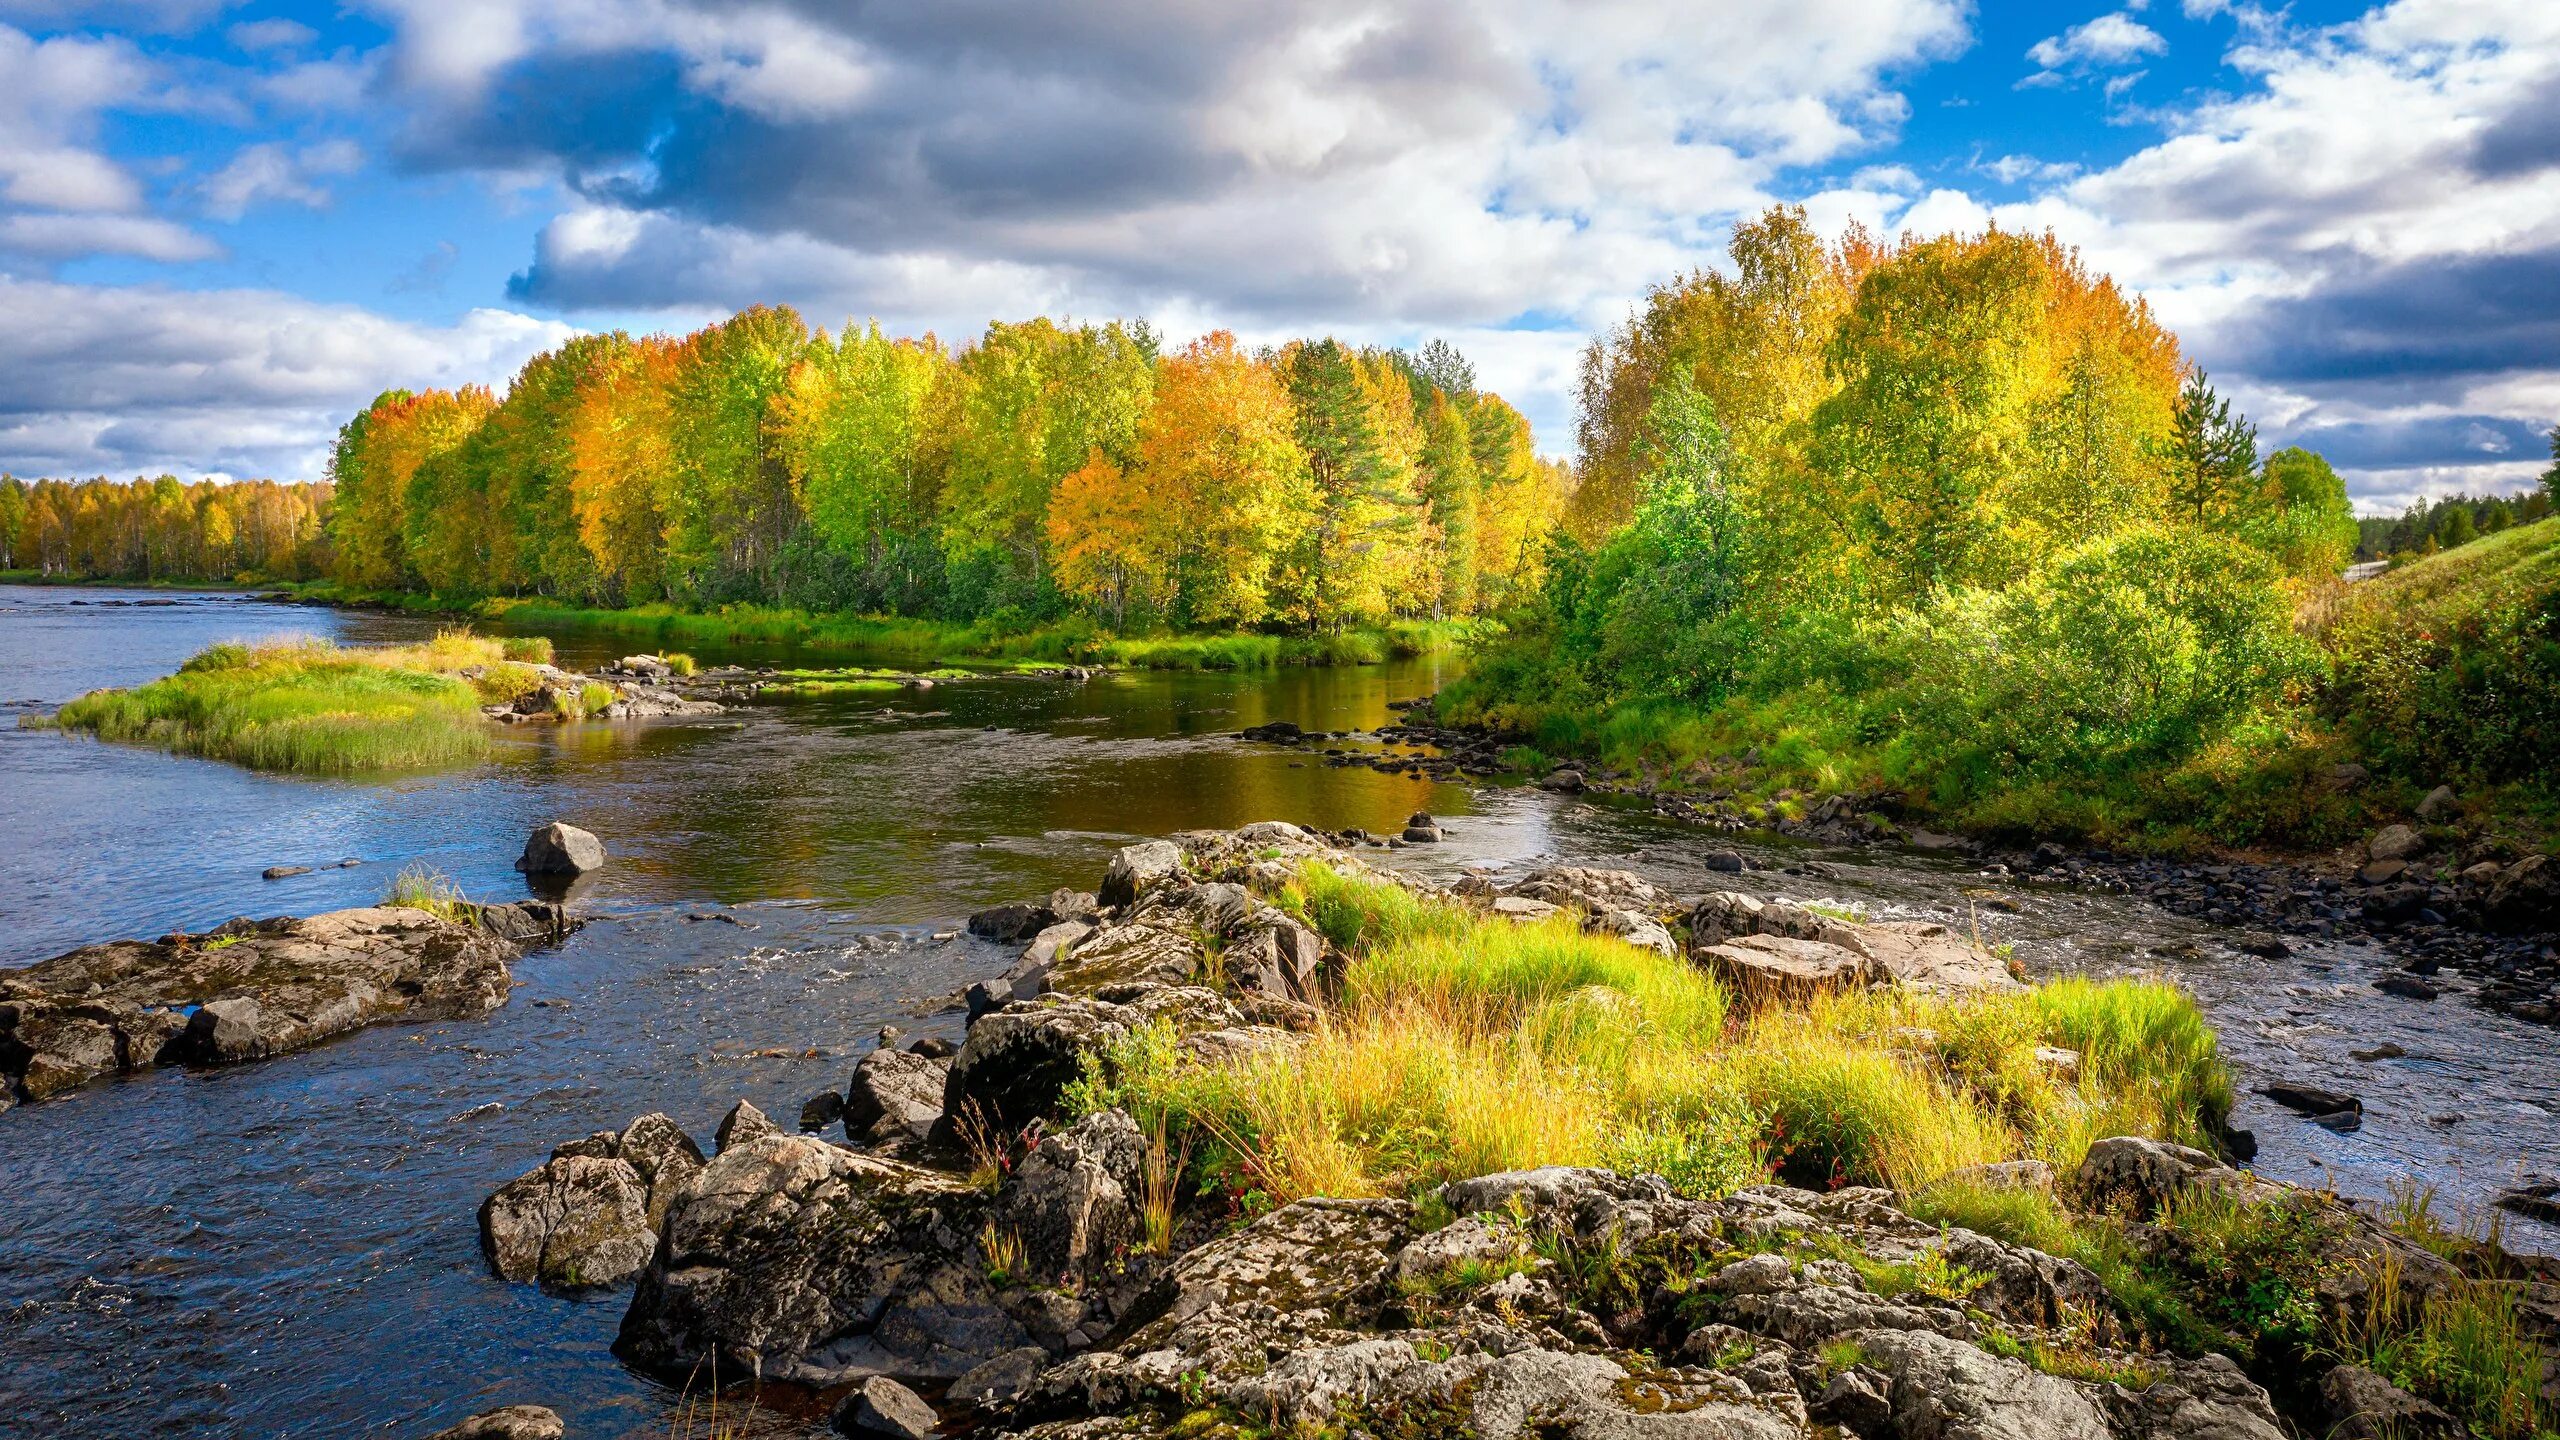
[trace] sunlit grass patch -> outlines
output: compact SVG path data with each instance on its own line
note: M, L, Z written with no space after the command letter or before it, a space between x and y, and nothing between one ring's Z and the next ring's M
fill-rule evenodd
M1075 1099L1086 1110L1116 1103L1193 1135L1205 1172L1276 1202L1314 1194L1406 1194L1489 1171L1564 1163L1661 1174L1686 1194L1715 1195L1778 1176L1817 1187L1851 1183L1915 1187L1967 1166L2029 1156L2073 1164L2094 1135L2118 1124L2172 1138L2203 1135L2228 1103L2228 1081L2188 997L2166 986L2130 980L2064 991L1943 999L1883 991L1736 1016L1717 980L1689 963L1582 930L1570 915L1516 925L1374 880L1308 865L1284 900L1350 954L1335 1009L1296 1047L1217 1066L1187 1060L1167 1035L1142 1034L1096 1065ZM2073 1074L2053 1050L2073 1041L2091 1057Z
M477 709L482 699L469 682L414 664L422 659L440 667L497 661L494 641L483 658L474 647L440 637L426 646L384 652L344 650L310 637L214 646L188 661L178 673L136 688L95 692L66 704L54 719L64 729L272 770L319 775L421 769L476 760L486 753L489 740Z
M457 883L434 868L421 862L412 862L396 875L382 903L387 907L420 910L453 923L470 923L475 910Z

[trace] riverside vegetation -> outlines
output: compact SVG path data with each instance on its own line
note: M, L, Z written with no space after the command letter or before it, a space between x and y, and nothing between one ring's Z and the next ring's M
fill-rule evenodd
M1737 233L1732 276L1704 274L1658 289L1624 329L1592 345L1584 370L1579 491L1537 591L1439 707L1443 720L1513 733L1541 751L1595 756L1658 785L1732 791L1896 794L1914 813L2003 838L2082 838L2130 849L2335 846L2440 785L2457 786L2475 812L2521 821L2531 844L2554 812L2550 755L2560 740L2560 520L2513 527L2352 589L2338 579L2359 538L2339 480L2319 456L2294 449L2259 458L2254 435L2144 309L2049 241L2005 234L1824 245L1789 211ZM2332 782L2351 763L2379 776L2362 790Z
M1989 1434L2140 1440L2465 1434L2531 1440L2555 1434L2552 1276L2444 1225L2419 1195L2384 1213L2247 1176L2179 1138L2222 1146L2230 1081L2190 998L2156 981L2019 983L1963 938L1725 895L1685 902L1624 873L1561 867L1453 886L1366 867L1324 836L1272 822L1123 849L1096 894L1059 893L971 918L979 934L1031 941L1012 972L973 990L966 1042L869 1052L844 1093L813 1097L794 1136L742 1102L708 1158L663 1115L569 1143L482 1207L483 1244L500 1274L574 1292L634 1284L615 1351L646 1371L841 1390L838 1428L928 1434L949 1419L997 1434L1211 1437L1655 1434L1717 1440ZM941 1414L883 1374L934 1381Z
M578 720L630 702L616 686L551 667L552 646L543 637L489 637L449 628L420 645L347 647L309 636L216 645L192 657L174 674L138 687L93 692L69 702L51 716L22 718L21 725L44 726L232 762L257 769L331 775L425 769L477 760L488 752L490 709Z

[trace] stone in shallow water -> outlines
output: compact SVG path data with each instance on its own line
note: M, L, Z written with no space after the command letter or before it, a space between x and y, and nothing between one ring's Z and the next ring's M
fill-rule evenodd
M515 867L530 876L571 877L596 869L606 862L607 852L602 842L591 832L560 822L552 822L532 832Z
M566 1425L554 1411L539 1405L511 1405L477 1414L459 1424L429 1436L426 1440L563 1440Z

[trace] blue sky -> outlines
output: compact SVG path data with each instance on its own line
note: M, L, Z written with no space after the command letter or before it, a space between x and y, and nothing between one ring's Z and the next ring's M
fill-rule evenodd
M2451 489L2520 486L2538 472L2560 399L2560 8L2547 0L1971 5L1955 0L1725 0L1721 3L1170 3L838 5L822 0L382 0L340 5L0 0L0 409L0 469L28 474L317 474L334 427L383 386L502 382L527 355L581 328L682 328L757 301L964 338L993 317L1147 315L1174 337L1224 326L1254 341L1319 331L1382 344L1450 337L1537 423L1543 449L1569 454L1576 355L1659 279L1719 260L1730 225L1775 201L1801 202L1824 227L2052 229L2142 292L2269 438L2329 452L2368 510Z

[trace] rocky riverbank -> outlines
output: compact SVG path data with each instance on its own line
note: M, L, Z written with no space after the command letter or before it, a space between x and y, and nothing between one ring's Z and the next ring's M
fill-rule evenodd
M2321 1347L2329 1335L2395 1336L2431 1307L2494 1305L2519 1329L2527 1414L2560 1414L2557 1278L2468 1242L2419 1243L2369 1212L2235 1171L2211 1154L2136 1136L2097 1140L2069 1170L2026 1160L1938 1178L1911 1192L1757 1184L1717 1197L1686 1194L1657 1176L1557 1167L1463 1178L1411 1195L1309 1196L1276 1206L1187 1171L1190 1143L1092 1098L1132 1043L1169 1046L1175 1067L1289 1064L1333 1028L1353 957L1282 899L1308 863L1358 872L1338 838L1269 823L1125 848L1092 894L1067 891L974 916L979 934L1026 944L1012 971L971 991L965 1042L897 1047L887 1032L840 1092L813 1097L793 1135L741 1101L706 1152L663 1115L565 1144L482 1207L483 1246L499 1274L569 1291L633 1285L615 1350L629 1365L679 1381L794 1387L841 1431L916 1439L943 1429L1045 1437L1260 1437L1286 1430L1378 1437L1946 1440L1994 1436L2205 1440L2461 1433L2439 1405ZM1996 958L1938 926L1872 926L1741 895L1678 898L1626 873L1553 866L1501 884L1391 878L1423 903L1548 934L1567 924L1715 972L1749 1010L1780 1013L1827 993L1999 996L2019 987ZM2073 1075L2097 1057L2038 1050L2028 1064Z
M58 1095L105 1076L173 1064L229 1064L287 1053L364 1026L400 1020L483 1014L506 1003L510 962L527 945L563 936L572 924L559 905L529 900L514 904L458 907L457 919L399 906L366 907L297 918L235 919L207 932L91 945L22 969L0 971L0 1109Z
M2042 844L2023 848L1935 832L1901 818L1895 798L1783 794L1753 801L1709 788L1663 791L1632 776L1566 760L1529 779L1550 790L1640 801L1670 819L1730 833L1763 832L1834 846L1895 846L1980 862L1982 879L1992 885L2073 886L2143 897L2173 912L2242 931L2241 948L2281 959L2290 938L2372 938L2402 957L2403 974L2382 981L2390 993L2419 1002L2440 998L2449 972L2476 1003L2538 1023L2560 1025L2560 858L2516 853L2467 833L2456 821L2449 791L2433 795L2407 823L2386 826L2363 844L2335 854L2287 861L2239 858L2185 861ZM1285 723L1242 731L1241 738L1308 749L1330 765L1360 766L1459 783L1498 778L1508 738L1439 725L1426 701L1400 705L1406 718L1371 732L1305 732ZM2345 788L2364 783L2360 767L2340 766L2331 782ZM1374 741L1380 749L1352 748L1342 741Z

